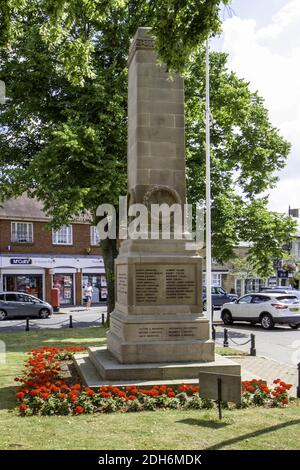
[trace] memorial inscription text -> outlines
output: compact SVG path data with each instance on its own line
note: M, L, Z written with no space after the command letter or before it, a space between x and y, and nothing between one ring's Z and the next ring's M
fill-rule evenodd
M195 266L181 265L182 264L172 265L154 265L145 265L136 267L136 273L135 286L136 284L135 296L136 304L160 304L164 305L179 304L196 304L196 271Z

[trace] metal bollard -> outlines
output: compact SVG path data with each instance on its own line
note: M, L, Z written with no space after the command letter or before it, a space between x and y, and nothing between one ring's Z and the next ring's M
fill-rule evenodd
M255 337L255 335L253 334L251 334L251 341L250 345L251 343L250 350L250 356L256 356Z
M70 315L69 318L69 328L73 328L73 322L72 315Z
M29 331L30 330L29 323L29 317L26 317L26 324L25 331Z
M296 394L298 399L299 397L300 399L300 363L298 363L298 384Z
M105 316L102 312L102 325L104 325L105 321Z
M229 347L228 336L228 331L225 327L224 330L224 336L223 347Z

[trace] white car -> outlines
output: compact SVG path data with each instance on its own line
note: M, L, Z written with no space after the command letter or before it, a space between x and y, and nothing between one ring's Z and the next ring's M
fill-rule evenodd
M236 301L224 304L221 310L221 317L225 325L230 325L235 321L244 321L252 323L250 324L260 323L264 329L272 329L275 324L288 324L291 328L296 329L300 327L300 300L296 295L275 293L267 292L269 293L251 293L243 296Z

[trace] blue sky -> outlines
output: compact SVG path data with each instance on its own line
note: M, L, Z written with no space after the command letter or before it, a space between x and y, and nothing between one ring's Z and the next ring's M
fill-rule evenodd
M252 89L257 90L265 100L265 104L269 111L272 124L279 129L281 134L292 143L292 149L286 168L278 175L280 179L276 188L270 191L270 208L279 211L287 211L289 204L293 207L300 207L300 40L300 0L233 0L231 4L231 16L225 8L222 12L223 24L223 32L220 38L212 41L212 48L216 50L222 50L229 53L229 67L242 77L249 81Z

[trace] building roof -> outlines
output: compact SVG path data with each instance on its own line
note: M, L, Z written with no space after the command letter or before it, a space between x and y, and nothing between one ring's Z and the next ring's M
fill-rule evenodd
M29 221L42 221L47 222L51 219L44 210L42 202L35 198L31 198L24 192L20 197L16 198L10 199L0 204L0 219L10 219ZM86 210L81 216L74 218L74 222L81 223L91 223L91 218L90 214Z

